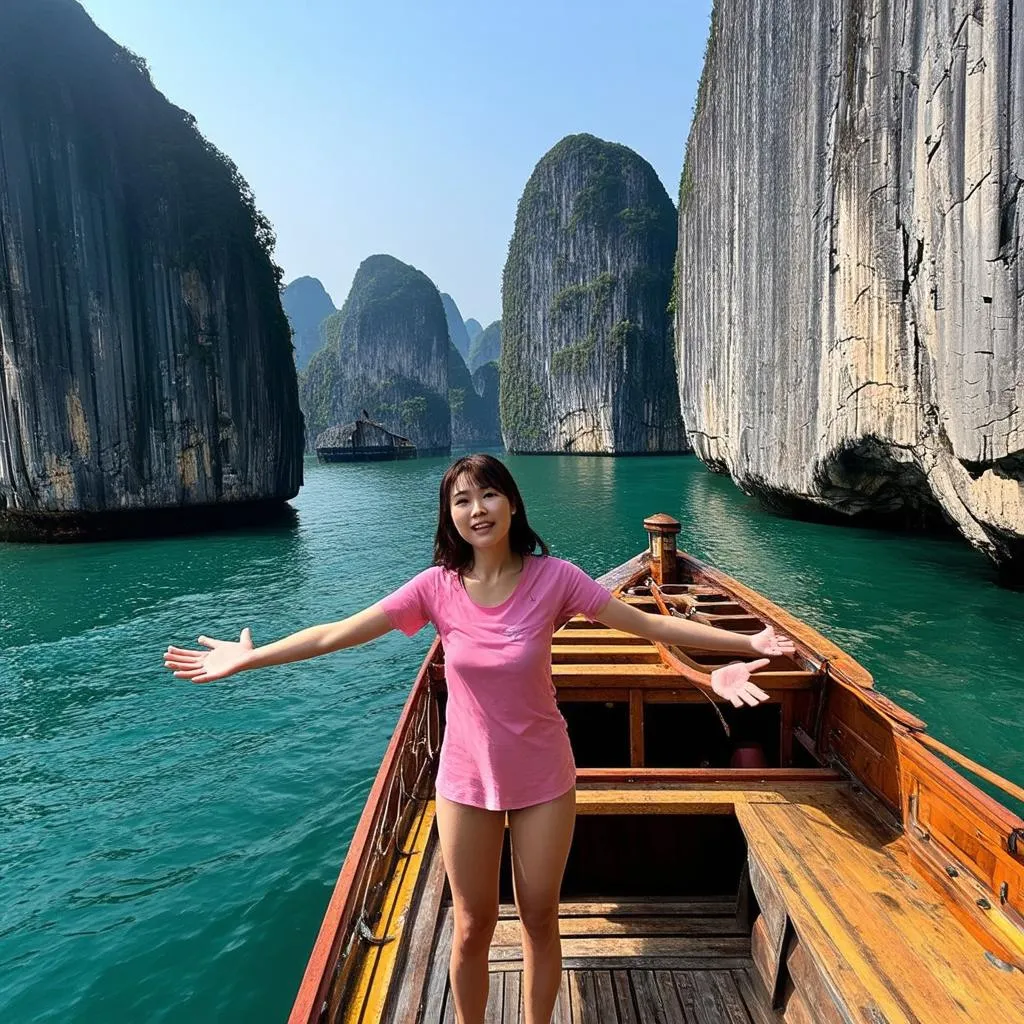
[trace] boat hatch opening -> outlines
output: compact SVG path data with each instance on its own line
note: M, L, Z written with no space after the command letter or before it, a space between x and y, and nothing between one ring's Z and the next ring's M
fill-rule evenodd
M780 704L771 704L735 709L728 705L721 705L720 710L729 727L730 735L726 734L711 703L695 704L651 703L644 706L644 737L645 763L646 767L711 768L729 768L735 751L742 748L760 747L764 757L763 767L780 767Z
M629 712L629 701L611 702L585 701L573 702L564 700L559 707L566 721L577 767L630 767Z
M737 897L748 847L734 814L698 815L689 814L617 815L578 815L561 892L561 900L624 899L650 899L669 900L699 897ZM506 842L503 851L500 879L500 902L513 902L510 844Z

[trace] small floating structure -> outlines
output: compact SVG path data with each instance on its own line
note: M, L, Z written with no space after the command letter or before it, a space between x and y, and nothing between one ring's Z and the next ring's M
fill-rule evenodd
M1009 1024L1024 1008L1024 821L1004 800L1024 801L1024 790L928 735L925 723L877 691L870 673L826 637L742 582L676 548L680 523L665 514L645 519L649 548L600 578L610 593L648 613L687 618L734 633L753 634L769 624L795 640L796 653L775 656L754 678L770 699L757 707L734 709L709 688L712 670L744 656L652 642L576 616L554 632L551 647L553 681L578 764L576 825L558 907L564 969L551 1024ZM447 974L455 922L436 829L434 780L445 727L446 677L442 638L435 639L420 669L357 825L290 1016L290 1024L454 1024L456 1012ZM490 945L486 1024L522 1024L524 960L507 843L502 855L498 921ZM983 780L991 792L982 791L961 770Z
M389 431L381 424L371 421L364 409L363 415L352 423L328 428L317 437L314 445L319 462L352 462L385 461L413 458L417 457L417 447L411 440Z

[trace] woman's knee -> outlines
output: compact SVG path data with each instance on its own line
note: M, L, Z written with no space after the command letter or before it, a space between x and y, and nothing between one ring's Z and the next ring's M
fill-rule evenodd
M462 953L477 953L489 947L498 919L498 909L496 905L492 908L457 908L455 915L455 932L453 943Z
M519 904L518 910L521 923L524 930L531 939L542 940L558 934L558 902L534 903Z

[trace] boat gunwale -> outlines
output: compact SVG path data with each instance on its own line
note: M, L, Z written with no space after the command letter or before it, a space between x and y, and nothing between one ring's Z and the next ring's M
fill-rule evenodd
M400 756L413 725L416 706L422 700L436 700L431 690L429 667L436 659L441 646L440 637L435 637L424 658L384 754L351 840L306 966L288 1020L289 1024L314 1024L320 1020L333 984L335 970L341 956L343 942L355 926L356 906L352 897L372 865L374 852L370 842L386 809L388 788L400 763Z
M829 679L866 703L869 707L889 720L899 735L914 741L919 760L931 759L934 764L970 787L984 800L1005 811L1018 823L1018 827L1024 826L1024 820L976 786L969 778L943 760L916 734L927 734L927 723L877 691L873 678L859 663L806 623L787 612L769 599L751 590L727 574L708 565L689 553L680 551L677 557L685 563L690 563L701 575L711 579L738 602L781 628L797 643L798 649L811 663L820 659L822 671ZM1020 787L985 768L988 773L987 781L1016 799L1021 799ZM835 651L835 655L824 656L826 650ZM816 657L820 645L822 657Z

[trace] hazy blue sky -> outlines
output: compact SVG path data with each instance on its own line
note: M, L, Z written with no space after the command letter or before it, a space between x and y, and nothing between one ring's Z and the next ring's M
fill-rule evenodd
M104 31L148 60L155 84L176 104L194 113L204 134L237 163L278 232L277 258L289 280L306 273L320 278L340 307L362 258L384 251L421 269L454 297L464 315L486 323L499 317L501 274L520 194L536 162L564 135L585 131L629 146L653 164L674 201L706 39L711 0L585 0L514 0L500 4L490 0L276 0L84 0L84 6Z

